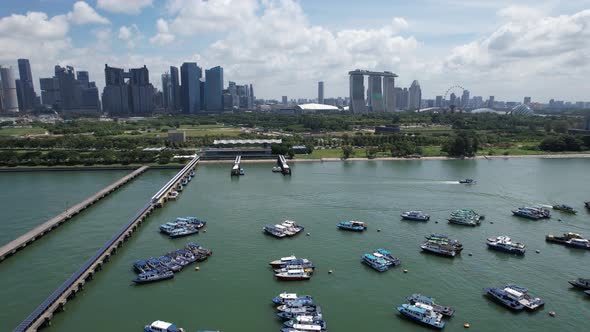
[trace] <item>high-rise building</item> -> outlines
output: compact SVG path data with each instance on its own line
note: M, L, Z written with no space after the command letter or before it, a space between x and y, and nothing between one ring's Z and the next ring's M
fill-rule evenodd
M181 89L182 109L183 113L192 114L200 112L201 108L201 90L200 81L202 74L201 69L196 65L198 63L190 62L188 63L183 63L181 67Z
M287 105L288 103L288 97L286 96L282 96L282 105Z
M408 105L410 110L419 110L421 106L421 88L418 81L414 80L411 85L409 91L409 105Z
M80 71L76 72L72 66L63 67L56 65L54 69L55 75L51 78L41 78L40 83L43 105L64 111L91 111L96 112L100 111L100 105L99 94L95 82L91 82L87 71Z
M171 105L173 105L173 102L171 98L172 92L172 87L170 78L170 74L166 71L165 73L161 75L162 91L162 107L166 110L170 111L171 109Z
M223 68L219 66L211 68L205 71L205 105L207 111L222 111L224 107L223 106Z
M2 95L2 110L10 112L18 112L18 100L16 84L14 74L12 67L4 67L0 66L0 75Z
M169 107L171 111L178 111L182 109L181 102L181 96L180 79L178 67L170 66L170 81L171 87L169 103L170 107Z
M249 86L249 95L248 93L249 99L249 109L253 109L254 105L255 96L253 90L253 86L251 83Z
M103 110L114 115L123 115L121 116L151 114L154 110L154 87L149 81L149 71L145 65L141 68L135 68L131 69L127 72L120 68L109 67L105 63L105 87L103 91Z
M469 90L463 90L463 93L461 99L461 105L464 109L468 107L469 105L470 94Z
M383 94L384 110L387 112L395 112L396 108L395 89L395 77L383 77Z
M523 103L526 105L526 104L530 104L531 102L531 97L524 97Z
M368 105L370 112L383 112L384 108L383 106L382 81L382 77L377 75L368 75L368 92L367 96L368 100Z
M489 108L493 108L494 106L494 96L489 96L489 98L487 102L487 107Z
M58 108L61 100L59 86L59 82L57 78L54 77L50 78L40 78L40 85L42 101L42 104L48 107Z
M322 81L318 82L318 104L324 104L324 83L325 82Z
M231 97L231 104L226 107L227 108L232 109L236 109L240 106L238 93L237 88L237 86L235 82L229 81L229 84L228 91Z
M443 107L442 100L442 96L438 95L440 96L436 96L435 103L435 107Z
M406 88L395 88L394 90L395 92L396 110L408 110L409 92L407 88Z
M361 72L350 72L350 81L349 85L350 91L350 101L351 99L350 109L353 113L357 113L361 114L363 113L367 113L367 110L365 100L364 76Z
M19 77L16 83L18 104L21 111L29 111L34 109L37 104L37 96L35 92L30 64L28 59L18 59Z
M454 107L458 106L457 105L457 98L454 92L452 93L451 93L449 101L449 106Z

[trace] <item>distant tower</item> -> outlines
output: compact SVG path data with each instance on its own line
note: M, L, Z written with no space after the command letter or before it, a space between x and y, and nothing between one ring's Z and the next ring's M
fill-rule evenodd
M288 103L288 97L286 96L282 96L282 105L287 105Z
M169 111L173 108L170 106L174 104L173 103L171 99L172 91L171 92L172 88L170 77L170 75L167 71L166 73L162 74L161 78L162 86L162 105L165 109Z
M461 99L461 105L464 109L468 107L470 97L470 93L469 90L463 90L463 93Z
M396 102L395 81L395 77L383 76L383 96L384 110L387 112L394 112L396 107Z
M494 106L494 101L495 97L493 96L489 96L489 98L487 102L487 107L489 108L493 108Z
M18 112L18 101L16 85L14 74L12 67L4 67L0 66L0 74L2 94L2 106L4 111L14 112Z
M531 102L531 97L524 97L523 103L526 105L530 104Z
M421 106L421 88L419 82L416 80L414 80L411 85L409 89L409 109L412 110L419 110Z
M350 91L350 110L354 113L367 113L365 101L364 75L359 71L354 71L349 73L350 75L350 85L349 83Z
M324 83L325 82L322 81L318 82L318 104L324 104Z
M368 99L369 109L373 112L383 112L384 109L383 104L382 81L382 77L377 75L369 75L368 80Z

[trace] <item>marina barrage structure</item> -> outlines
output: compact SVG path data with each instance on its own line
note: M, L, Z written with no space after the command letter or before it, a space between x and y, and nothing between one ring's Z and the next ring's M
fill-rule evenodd
M395 78L399 76L389 71L379 72L357 69L349 72L350 82L350 102L351 111L355 113L384 112L395 112ZM365 92L364 77L368 75L368 86L367 95L365 99Z

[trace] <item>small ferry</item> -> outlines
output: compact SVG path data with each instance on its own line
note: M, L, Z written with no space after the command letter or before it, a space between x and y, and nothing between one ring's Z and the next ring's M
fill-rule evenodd
M584 278L576 278L578 279L568 281L572 286L588 290L590 290L590 279Z
M402 219L406 220L419 221L429 221L430 217L429 215L424 213L421 211L408 211L401 214Z
M512 242L511 238L507 236L499 236L495 238L487 238L487 244L488 248L499 251L506 252L512 254L520 255L524 255L526 250L525 245L521 243L516 242Z
M157 320L159 321L155 321L149 325L146 325L144 329L145 332L183 332L185 331L181 328L177 328L174 324Z
M435 243L452 246L457 253L459 253L463 250L463 246L459 241L454 239L450 239L447 235L443 234L432 233L431 235L425 236L425 237L428 242Z
M296 293L282 293L272 299L272 303L280 305L282 304L286 304L287 302L305 300L309 300L313 301L312 297L308 295L303 296L299 296L298 297Z
M426 241L420 246L422 250L426 252L430 252L439 255L449 257L455 257L460 251L458 252L454 246L447 244L440 243L428 241Z
M378 257L373 254L364 254L361 258L361 262L367 265L380 272L383 272L388 270L391 264L390 265L388 261L381 257Z
M304 227L300 225L299 225L294 221L290 220L286 220L280 225L282 226L286 228L287 228L288 231L294 235L298 234L304 230Z
M151 270L140 274L134 279L133 280L134 283L141 284L149 283L164 280L170 279L174 277L174 273L170 270L164 271L157 271Z
M283 231L278 228L274 226L269 225L265 225L263 228L264 233L273 236L277 238L283 238L287 236Z
M278 269L274 269L275 274L287 272L288 270L303 269L305 273L311 274L315 271L313 266L298 264L288 264L290 265L286 265L283 267Z
M179 192L174 190L172 191L168 194L168 199L174 200L178 198Z
M481 216L473 210L469 209L461 209L455 211L451 213L450 217L448 220L449 223L460 225L472 226L476 226L480 225L481 221Z
M459 181L460 184L474 184L477 182L473 179L467 178L466 179L460 180Z
M515 311L520 311L524 309L524 307L518 300L511 296L504 289L496 288L484 288L486 295L495 301Z
M436 313L431 306L425 304L419 303L414 304L416 305L407 304L403 304L396 308L401 314L410 319L427 326L440 329L444 328L445 324L442 314Z
M546 236L546 241L549 242L557 243L561 244L565 244L569 241L573 239L584 239L580 234L571 232L567 232L569 233L565 233L561 236L549 235Z
M309 324L318 325L320 326L322 331L327 329L326 328L326 322L323 320L321 314L320 316L308 315L300 315L293 318L293 319L283 323L286 327L288 327L293 328L295 325L300 324Z
M276 273L275 276L278 280L289 281L294 281L309 280L311 277L311 275L303 270L304 269L295 269L293 270L287 270L286 272Z
M309 332L322 331L326 330L321 326L323 325L313 323L311 324L302 324L296 323L292 325L292 327L283 328L282 327L281 332Z
M367 225L363 222L357 221L344 221L337 224L337 227L342 230L361 232L367 229Z
M578 249L583 249L590 250L590 240L586 239L573 238L573 239L568 240L565 244L566 246Z
M320 306L308 306L310 307L292 308L286 308L284 311L277 313L277 316L283 319L293 319L298 316L307 315L305 316L310 315L318 317L322 317L321 309Z
M284 265L289 264L289 262L296 260L297 260L297 257L293 255L292 256L282 257L280 259L272 261L268 264L270 265L274 268L278 268L283 266Z
M550 212L548 209L541 207L521 207L514 210L512 210L513 215L516 216L534 220L537 220L545 218L550 218Z
M563 212L572 214L576 214L578 212L573 207L563 204L553 205L553 209Z
M373 253L373 255L377 257L385 259L389 264L391 266L397 266L401 264L401 260L398 258L393 256L390 251L380 248Z
M406 298L410 304L422 303L428 305L432 307L434 312L442 314L444 316L451 317L455 313L455 309L451 307L436 304L434 299L417 293L416 293Z
M314 266L313 264L310 260L306 259L296 259L292 260L277 264L273 264L272 267L275 269L281 268L285 268L289 266L299 266L299 268L304 268L302 269L308 268L312 268L313 270Z

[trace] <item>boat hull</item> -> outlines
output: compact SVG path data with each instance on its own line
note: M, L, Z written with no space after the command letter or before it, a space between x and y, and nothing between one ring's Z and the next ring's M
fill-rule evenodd
M426 252L434 254L440 256L453 258L454 257L458 254L458 251L450 251L452 252L446 251L442 251L434 249L427 246L421 246L421 249Z
M430 218L429 217L423 218L412 217L408 216L403 216L403 215L401 216L403 220L416 221L426 222L429 221Z
M309 275L305 276L285 276L275 275L277 279L277 280L286 281L298 281L309 280L311 277Z
M431 324L420 319L406 312L402 307L398 307L397 309L400 314L404 317L415 322L425 326L433 328L440 329L444 328L445 324L446 323L442 322L439 324Z
M524 308L524 306L518 303L512 302L513 301L508 301L502 298L501 298L491 291L491 289L484 289L488 298L489 298L495 302L502 305L507 308L508 308L514 311L522 311Z

